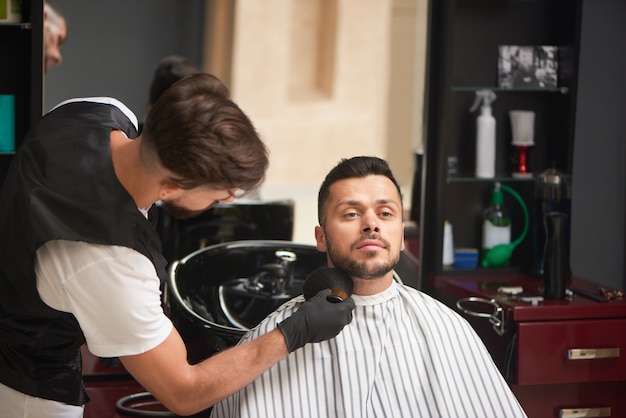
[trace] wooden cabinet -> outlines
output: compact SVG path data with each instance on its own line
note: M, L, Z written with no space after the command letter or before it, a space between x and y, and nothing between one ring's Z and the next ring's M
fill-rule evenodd
M458 310L457 303L466 311L465 316L480 335L529 417L626 417L626 317L626 302L622 300L600 302L575 294L559 301L542 301L535 304L498 291L503 286L520 287L526 297L541 296L542 280L519 274L489 276L439 277L434 291L439 299ZM599 285L573 277L568 286L599 296Z
M3 56L0 60L0 94L13 95L15 102L15 142L16 148L32 125L41 118L43 109L43 0L21 0L22 22L16 23L0 23L0 52ZM0 153L0 185L5 178L13 153Z
M523 385L558 383L626 381L626 332L612 332L626 329L626 318L620 319L588 319L561 321L520 322L517 326L517 338L519 346L525 348L517 353L516 383Z

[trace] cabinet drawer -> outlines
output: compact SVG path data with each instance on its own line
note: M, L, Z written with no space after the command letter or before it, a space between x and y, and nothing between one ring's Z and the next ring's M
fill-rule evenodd
M602 320L586 320L543 322L519 322L517 328L517 377L516 381L517 385L579 382L626 381L626 319L604 319Z
M529 418L594 417L604 417L621 418L626 417L626 382L596 383L580 383L510 386Z

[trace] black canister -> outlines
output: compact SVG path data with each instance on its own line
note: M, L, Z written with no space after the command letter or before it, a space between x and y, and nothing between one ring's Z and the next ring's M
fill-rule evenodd
M421 212L422 189L423 173L423 151L419 150L415 152L414 167L414 172L412 186L412 196L410 212L410 219L419 225L420 224Z
M545 219L545 225L546 239L544 253L544 299L564 299L565 295L566 283L570 275L570 271L566 241L568 226L568 215L560 212L551 212L546 214Z
M533 251L534 255L533 266L533 272L540 276L544 276L544 250L547 238L545 229L546 215L551 212L559 212L565 214L569 218L571 215L571 180L570 176L554 168L550 168L537 176L535 184L534 224L533 233ZM566 256L569 257L570 236L568 220L568 226L564 233L563 244L566 250Z

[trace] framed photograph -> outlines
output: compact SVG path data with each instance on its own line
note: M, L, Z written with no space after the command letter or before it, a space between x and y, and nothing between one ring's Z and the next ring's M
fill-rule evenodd
M558 65L557 55L558 47L554 46L500 45L498 48L498 87L503 88L556 88L558 85L557 75Z

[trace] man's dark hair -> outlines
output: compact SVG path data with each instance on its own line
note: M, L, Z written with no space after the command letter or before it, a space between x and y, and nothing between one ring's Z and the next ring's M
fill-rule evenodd
M146 161L156 161L171 173L170 180L182 188L187 189L204 186L220 189L242 189L248 191L256 189L264 179L268 164L268 152L251 121L239 107L223 94L228 91L217 77L204 73L197 73L180 80L167 89L148 114L143 132L142 157Z
M390 179L395 186L402 201L402 196L400 187L391 170L387 162L381 158L366 156L358 156L347 159L342 159L327 175L320 188L318 196L318 222L322 227L325 221L325 212L328 201L330 198L330 189L331 185L340 180L354 178L361 178L370 175L382 175Z
M165 90L171 86L175 82L186 76L200 72L194 64L187 57L176 55L171 55L163 58L155 70L150 87L149 94L149 104L153 105L161 96Z

